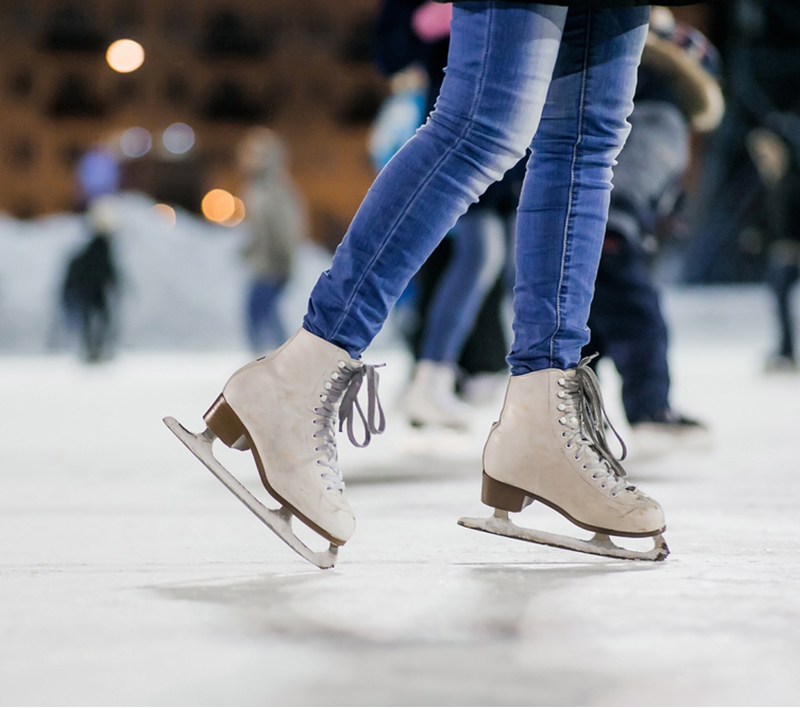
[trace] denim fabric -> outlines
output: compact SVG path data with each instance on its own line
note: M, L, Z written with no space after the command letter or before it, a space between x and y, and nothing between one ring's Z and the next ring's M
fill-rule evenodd
M257 280L252 283L247 303L247 332L251 346L255 352L261 354L272 348L276 348L283 344L287 338L278 309L280 297L286 285L286 280Z
M522 157L530 144L533 148L520 203L517 234L514 343L509 359L514 375L549 367L574 367L589 336L586 324L607 215L612 165L627 135L638 63L646 34L649 9L641 8L579 12L562 7L510 2L455 3L447 73L436 107L426 123L381 172L358 211L328 271L323 273L312 292L304 328L358 356L369 345L412 276L468 206Z
M438 283L427 313L419 358L442 363L456 364L465 342L469 336L486 295L503 269L506 255L506 224L502 217L490 210L472 208L458 220L452 240L452 254Z

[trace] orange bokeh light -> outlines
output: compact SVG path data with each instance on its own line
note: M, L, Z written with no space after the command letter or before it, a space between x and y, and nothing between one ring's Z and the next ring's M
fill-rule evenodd
M176 213L174 209L168 205L159 203L152 206L152 211L162 218L170 229L176 225Z
M238 225L245 217L245 206L242 200L236 197L233 197L234 201L234 210L231 216L226 219L221 223L226 226L231 227Z
M204 196L201 205L201 209L204 216L209 220L217 223L221 223L230 219L234 216L236 209L236 201L232 194L222 189L213 189Z
M109 46L106 55L107 62L111 68L120 73L129 73L139 68L144 61L145 55L143 47L136 41L128 39L122 39L114 42Z

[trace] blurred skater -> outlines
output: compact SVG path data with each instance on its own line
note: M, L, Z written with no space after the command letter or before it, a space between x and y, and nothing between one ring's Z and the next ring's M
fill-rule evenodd
M727 27L723 49L728 110L706 153L700 188L692 199L696 223L686 264L686 277L689 282L745 282L764 279L773 297L776 336L764 365L766 372L794 372L798 366L795 337L797 324L792 302L798 276L800 256L800 96L800 16L797 0L743 0L733 3L713 3L718 23Z
M773 120L774 130L762 127L753 129L747 139L749 153L757 168L764 190L761 216L769 241L765 279L774 299L776 329L777 333L775 345L765 364L765 372L770 373L798 372L798 366L795 337L797 323L792 300L800 275L800 137L800 103L797 112L782 114L781 121Z
M308 237L307 217L301 197L292 182L286 168L287 152L283 141L272 131L266 128L256 128L249 132L238 147L238 163L245 179L244 203L249 237L244 253L252 278L247 304L246 318L249 341L254 352L260 354L284 344L286 334L279 310L281 295L292 274L294 256L298 248Z
M589 320L591 339L583 351L586 356L596 352L612 359L620 375L624 409L641 451L655 452L682 441L706 439L706 426L672 409L669 398L668 331L650 265L656 242L656 224L674 214L682 193L681 180L689 163L692 132L706 132L718 126L725 106L718 81L719 61L716 51L701 33L675 21L668 9L655 8L640 68L630 136L615 166L609 216Z
M524 160L501 181L490 186L486 193L460 219L416 275L411 286L414 315L406 331L416 361L403 403L410 423L416 427L437 426L466 430L472 416L472 408L457 396L457 381L464 361L469 366L472 400L488 397L480 388L504 383L496 374L507 371L505 330L499 324L499 313L506 291L506 263L513 238L514 214L524 174ZM420 0L384 0L379 17L376 62L384 72L392 72L392 93L377 121L370 147L376 169L380 171L392 155L409 139L433 108L443 80L449 44L452 5ZM472 336L477 321L483 326L479 336ZM417 78L424 69L425 81ZM488 371L489 377L477 383Z
M69 261L62 288L62 305L69 327L79 334L82 358L88 363L99 363L110 356L114 330L114 306L119 280L110 240L116 223L113 208L107 199L94 202L86 217L91 233L88 241Z

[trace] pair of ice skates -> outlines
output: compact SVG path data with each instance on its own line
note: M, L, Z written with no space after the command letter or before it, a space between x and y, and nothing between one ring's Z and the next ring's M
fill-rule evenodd
M338 550L353 534L356 520L344 494L345 486L338 464L335 436L337 422L356 446L365 446L373 435L384 431L384 417L377 394L378 375L374 367L352 359L347 352L301 329L279 350L236 371L204 418L208 429L196 436L172 418L164 419L168 427L229 490L295 551L322 569L334 566ZM625 472L606 445L602 401L596 379L584 361L575 369L564 371L552 369L511 378L499 422L493 425L484 453L483 502L497 509L490 519L460 519L462 526L548 545L619 558L662 560L669 553L661 535L665 527L661 507L626 481ZM229 447L251 451L265 488L282 506L277 510L268 509L225 469L213 455L212 444L218 438ZM518 528L508 518L508 512L518 512L535 500L543 502L580 527L596 533L589 541ZM314 552L293 533L291 523L293 515L329 542L328 551ZM613 544L608 536L655 537L655 547L649 552L629 551ZM364 413L356 395L366 380L367 409ZM364 426L364 440L357 440L353 429L356 415Z

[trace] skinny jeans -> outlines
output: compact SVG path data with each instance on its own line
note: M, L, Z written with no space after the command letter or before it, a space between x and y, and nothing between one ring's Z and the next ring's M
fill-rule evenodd
M377 334L406 285L463 212L531 148L517 216L514 303L514 341L508 359L513 376L553 367L565 369L576 365L589 338L587 323L608 212L612 166L627 137L639 62L647 31L649 7L583 11L540 4L471 1L454 3L447 71L436 106L427 121L377 176L336 253L330 269L322 274L311 293L304 328L358 357Z

